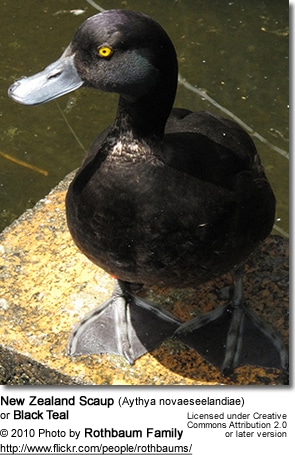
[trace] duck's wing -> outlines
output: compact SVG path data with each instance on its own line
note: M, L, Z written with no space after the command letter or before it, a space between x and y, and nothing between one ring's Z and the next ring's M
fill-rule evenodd
M206 111L192 112L186 109L181 109L177 108L172 110L166 124L165 134L182 133L195 133L201 135L238 155L240 159L248 161L250 157L254 158L257 154L257 150L253 141L247 132L235 122L231 120Z
M264 176L263 169L254 143L249 135L238 125L230 120L205 112L192 112L182 109L174 109L167 122L161 158L167 165L200 179L227 188L231 188L234 179L240 172L247 171L258 173Z

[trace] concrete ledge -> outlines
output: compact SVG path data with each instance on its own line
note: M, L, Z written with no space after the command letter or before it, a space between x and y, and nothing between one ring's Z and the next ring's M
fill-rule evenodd
M287 383L286 375L279 371L268 371L262 368L244 367L237 369L231 378L225 379L212 365L208 365L198 354L176 341L168 340L151 353L137 360L132 367L121 358L113 355L100 355L70 358L66 353L67 341L72 328L81 317L108 298L112 291L113 283L110 277L86 259L75 247L66 226L64 207L65 194L72 175L70 175L33 209L28 211L0 235L0 280L1 284L0 305L0 384L41 384L142 385L198 385L241 384L281 385ZM280 237L271 235L250 259L245 280L245 295L251 306L280 333L286 343L288 342L288 242ZM230 281L229 276L225 276L196 290L151 290L145 293L148 298L162 303L180 318L185 320L200 312L208 311L220 303L216 295L216 289L221 288Z

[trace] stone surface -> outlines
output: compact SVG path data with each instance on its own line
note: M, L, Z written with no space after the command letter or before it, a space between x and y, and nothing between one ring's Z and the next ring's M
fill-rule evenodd
M238 368L231 377L225 378L195 352L175 340L168 340L152 352L139 359L131 367L123 358L113 355L97 355L70 358L67 354L67 341L72 328L82 316L111 296L114 282L105 272L95 266L77 250L67 229L65 218L64 201L71 174L32 210L28 211L0 235L0 281L1 285L0 302L0 384L40 384L153 385L215 385L220 384L251 385L281 385L287 383L286 375L280 371L246 366ZM288 289L288 242L279 236L270 236L252 256L247 266L245 281L245 296L251 307L277 330L287 345L289 308ZM181 319L186 320L196 315L209 310L222 303L217 296L217 290L230 283L230 276L226 275L197 289L176 290L154 289L143 292L147 298L161 303Z

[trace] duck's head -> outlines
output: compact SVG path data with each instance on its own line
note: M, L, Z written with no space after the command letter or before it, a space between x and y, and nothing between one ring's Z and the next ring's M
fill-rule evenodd
M110 10L90 17L78 29L72 41L58 60L47 67L41 72L30 77L20 79L10 87L8 93L13 100L23 104L31 105L44 103L83 86L89 86L106 91L116 92L131 103L153 94L160 97L166 93L173 103L177 81L177 62L174 48L169 38L160 25L147 16L136 12L124 10Z

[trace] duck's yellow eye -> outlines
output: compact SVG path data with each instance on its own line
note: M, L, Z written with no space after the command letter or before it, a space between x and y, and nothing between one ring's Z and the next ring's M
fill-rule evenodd
M100 46L97 51L100 57L107 58L111 56L113 52L112 48L111 48L108 46Z

